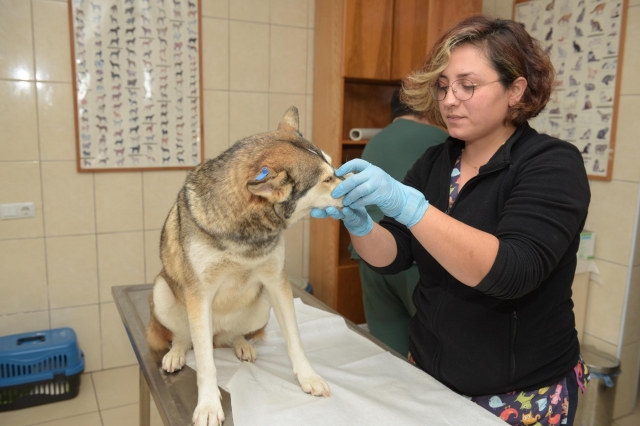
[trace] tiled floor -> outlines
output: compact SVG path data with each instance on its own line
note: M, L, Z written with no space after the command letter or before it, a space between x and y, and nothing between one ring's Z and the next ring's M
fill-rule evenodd
M137 365L90 373L83 374L81 381L80 392L78 396L71 400L20 410L0 413L0 425L7 426L138 426L138 404L139 400L138 387L139 374ZM616 420L612 426L635 426L640 425L640 398L635 410L632 414ZM163 426L152 399L151 426Z
M71 400L48 404L26 409L0 413L0 426L28 426L32 425L45 426L138 426L139 378L138 365L131 366L89 373L82 375L79 395ZM151 426L163 426L152 399Z
M636 426L640 425L640 392L638 398L634 412L628 415L615 420L612 426Z

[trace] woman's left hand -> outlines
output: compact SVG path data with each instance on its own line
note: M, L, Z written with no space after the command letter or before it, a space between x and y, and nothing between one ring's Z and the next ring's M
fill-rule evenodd
M341 176L350 173L355 173L335 188L331 195L336 199L344 195L343 204L354 210L369 205L377 205L385 215L391 217L410 228L420 221L424 215L429 205L423 194L418 190L402 184L378 167L361 159L354 159L344 164L336 171L336 175Z
M348 207L344 207L340 210L334 207L328 207L324 209L313 208L310 215L315 218L324 218L329 217L342 220L347 230L352 234L358 236L364 236L371 232L373 228L373 221L364 207L353 210Z

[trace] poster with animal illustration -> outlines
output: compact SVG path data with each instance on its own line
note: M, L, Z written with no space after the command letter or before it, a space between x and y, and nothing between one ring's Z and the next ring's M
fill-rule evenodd
M77 169L81 172L181 169L191 168L203 161L202 89L200 0L69 0L69 8L76 129Z
M553 62L556 72L555 87L547 107L529 123L539 131L575 144L582 154L585 167L590 179L611 180L615 140L615 132L619 92L619 82L622 65L623 38L625 21L624 13L627 0L516 0L514 7L514 20L521 23L531 35L541 42Z

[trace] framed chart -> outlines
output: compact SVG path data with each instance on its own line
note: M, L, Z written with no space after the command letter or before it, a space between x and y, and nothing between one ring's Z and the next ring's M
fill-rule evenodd
M203 161L202 78L200 0L69 0L69 6L76 133L77 169L82 172L141 170L189 169Z
M514 20L523 24L529 33L543 44L550 56L556 70L556 86L547 107L530 123L537 130L570 142L577 146L582 154L588 176L593 179L611 180L615 141L624 37L626 0L516 0L514 4Z

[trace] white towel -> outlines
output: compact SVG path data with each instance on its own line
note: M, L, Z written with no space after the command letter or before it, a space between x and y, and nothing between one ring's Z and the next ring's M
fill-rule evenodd
M214 354L218 377L218 384L231 394L234 426L311 426L404 425L456 426L470 424L482 426L504 426L503 421L461 396L453 392L424 372L383 350L378 346L348 328L341 317L309 306L295 298L296 314L304 347L311 364L329 385L332 395L328 398L310 396L302 391L293 374L284 339L273 313L266 328L267 334L265 341L256 343L258 356L255 363L240 362L230 349L216 349ZM192 350L188 352L187 365L196 369Z

